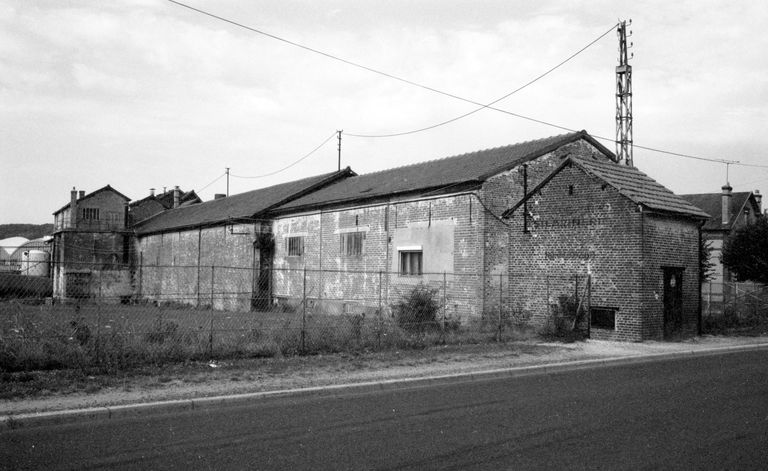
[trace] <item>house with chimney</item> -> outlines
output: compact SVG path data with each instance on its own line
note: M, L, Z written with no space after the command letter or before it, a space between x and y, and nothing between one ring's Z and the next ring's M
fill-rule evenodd
M130 297L132 293L132 225L163 211L184 205L198 204L201 200L194 191L182 192L177 185L173 190L157 195L151 190L150 196L132 203L129 198L109 185L87 194L82 190L72 189L69 202L54 213L54 231L52 243L53 296L60 299L78 299L98 296L104 298L118 299Z
M57 298L84 298L99 294L104 295L115 294L126 295L126 286L130 286L129 254L131 233L127 228L129 198L107 184L106 186L87 194L83 190L72 189L69 202L53 213L54 223L52 263L53 281L53 295Z
M721 189L721 193L686 194L680 196L690 203L711 215L702 228L702 237L710 246L710 261L713 267L711 278L702 285L702 298L711 312L722 311L722 303L728 295L728 284L735 281L733 275L721 262L722 249L727 240L737 231L747 225L755 222L757 218L764 217L762 206L762 196L758 190L741 192L734 192L730 184L726 183Z

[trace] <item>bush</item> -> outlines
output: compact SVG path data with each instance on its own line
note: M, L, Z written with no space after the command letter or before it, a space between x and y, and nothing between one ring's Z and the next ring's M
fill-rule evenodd
M407 331L412 332L423 332L427 329L433 329L438 326L437 319L437 314L439 310L439 305L436 299L437 290L421 283L415 287L397 303L393 307L393 309L398 326Z

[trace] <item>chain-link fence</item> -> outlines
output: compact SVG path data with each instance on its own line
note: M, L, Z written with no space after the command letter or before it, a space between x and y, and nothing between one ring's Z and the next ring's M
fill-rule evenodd
M761 329L768 330L768 287L755 283L719 282L707 282L702 284L701 302L702 308L702 322L704 332L715 333L737 329Z
M486 275L451 273L424 273L415 277L382 271L346 271L272 268L263 271L240 267L202 266L98 266L69 264L51 270L52 277L25 276L20 274L0 276L0 369L5 370L97 366L118 369L146 363L233 357L251 357L415 347L431 344L493 342L518 339L543 329L549 333L588 329L589 277L569 274L512 280L506 274Z

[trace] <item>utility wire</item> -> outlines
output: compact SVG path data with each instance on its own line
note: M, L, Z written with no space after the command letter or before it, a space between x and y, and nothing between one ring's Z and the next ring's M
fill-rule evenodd
M292 167L311 156L313 154L327 143L334 137L338 134L334 132L319 145L307 154L287 166L275 171L266 174L250 176L246 176L234 175L230 173L230 176L237 178L248 179L253 179L262 178L274 175L281 172L286 170Z
M482 109L489 109L522 119L555 128L571 132L576 132L576 130L549 122L522 115L488 105L406 79L363 65L354 62L326 52L321 51L258 29L245 25L174 0L166 0L171 3L198 13L262 35L325 57L364 70L423 89L475 105ZM739 162L722 159L707 158L657 149L633 144L634 147L654 152L697 160L761 168L768 168L766 165L752 164L744 164ZM616 139L591 135L595 138L614 143ZM253 178L259 178L270 175L254 176Z
M196 191L198 191L199 192L204 190L219 180L227 174L225 173L223 173L212 181L203 187Z
M593 45L601 39L616 29L618 23L589 43L553 67L514 90L498 98L493 101L466 113L445 121L425 127L408 131L378 135L374 134L351 133L345 132L344 134L352 137L371 138L380 138L393 137L412 134L436 128L456 121L488 108L497 103L517 93L538 81L548 75L568 62Z

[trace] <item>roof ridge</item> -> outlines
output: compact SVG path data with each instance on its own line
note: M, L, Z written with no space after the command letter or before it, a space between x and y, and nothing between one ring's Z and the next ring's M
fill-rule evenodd
M566 136L575 135L583 133L584 131L572 132L519 142L513 144L509 144L493 147L441 157L409 164L381 169L368 173L357 175L361 177L366 176L370 176L394 170L404 169L447 160L463 158L473 154L477 154L496 151L501 149L517 147L541 141L562 139Z

